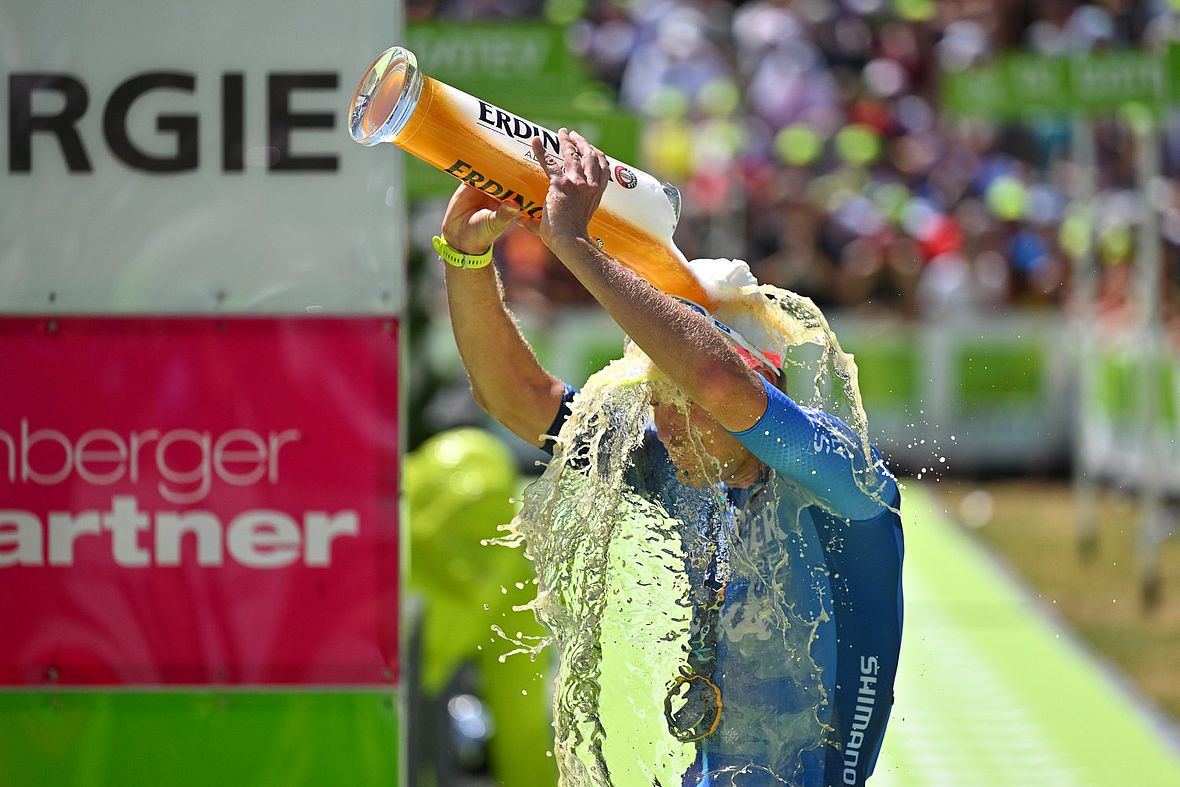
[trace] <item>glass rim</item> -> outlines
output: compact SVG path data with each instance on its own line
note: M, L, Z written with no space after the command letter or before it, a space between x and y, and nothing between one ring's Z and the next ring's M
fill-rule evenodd
M365 75L359 82L350 105L348 124L349 132L354 141L369 146L393 139L405 126L412 115L421 92L422 78L415 55L400 45L388 48L375 58ZM394 102L375 103L374 97L381 95L379 88L388 78L400 78L401 84ZM374 112L380 112L385 116L375 119L370 116Z

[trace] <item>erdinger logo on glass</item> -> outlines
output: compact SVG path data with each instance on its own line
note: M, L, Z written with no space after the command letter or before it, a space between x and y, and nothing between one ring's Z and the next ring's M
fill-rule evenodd
M636 187L638 180L635 174L629 169L622 165L616 165L615 170L615 180L622 186L628 189L632 189Z
M544 148L555 154L559 152L559 141L557 135L525 119L494 106L484 101L478 100L478 122L489 129L528 146L533 137L539 137L542 141Z
M297 514L260 508L219 515L203 508L212 491L280 485L286 456L299 449L301 430L286 428L263 431L235 427L221 432L145 427L123 432L98 427L71 435L53 426L21 417L15 429L0 427L0 487L101 487L117 485L104 506L83 505L73 510L0 510L0 567L66 567L75 565L75 546L82 541L93 541L119 567L180 566L182 561L213 568L229 563L256 569L278 569L297 564L309 567L330 567L337 541L359 536L359 516L356 510L307 510ZM182 550L181 545L195 539L196 550ZM76 495L61 494L57 500L72 500Z
M477 100L478 111L476 119L484 127L519 143L528 145L533 137L540 138L545 149L555 154L559 153L559 141L556 134L534 123L481 100ZM638 179L634 172L624 165L618 164L608 171L608 178L613 172L613 179L626 189L634 189L638 184ZM450 169L446 169L448 173L454 174Z

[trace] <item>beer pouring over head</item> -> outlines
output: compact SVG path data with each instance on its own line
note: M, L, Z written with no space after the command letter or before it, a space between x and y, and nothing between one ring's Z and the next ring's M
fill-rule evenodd
M360 82L349 107L348 126L352 139L369 147L387 141L496 200L516 202L525 217L538 220L544 205L549 178L529 146L534 137L540 138L549 152L557 155L557 133L421 73L413 52L395 46L377 56ZM596 243L607 253L667 293L710 306L708 297L672 240L680 212L680 195L676 188L608 155L608 187L589 227Z

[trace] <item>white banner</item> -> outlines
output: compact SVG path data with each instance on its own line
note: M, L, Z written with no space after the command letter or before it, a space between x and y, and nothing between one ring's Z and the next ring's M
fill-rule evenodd
M0 311L32 313L399 313L403 297L404 214L399 155L392 147L365 149L350 140L344 118L354 87L376 54L399 39L398 3L391 0L345 0L329 3L139 0L37 0L0 0L0 116L6 129L0 135Z

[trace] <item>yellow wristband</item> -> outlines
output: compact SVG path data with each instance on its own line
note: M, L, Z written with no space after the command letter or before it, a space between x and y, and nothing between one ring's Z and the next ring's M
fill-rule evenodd
M441 236L434 236L432 240L434 248L441 259L448 264L461 269L473 269L485 267L492 262L492 247L490 246L484 253L477 255L466 254L453 247Z

